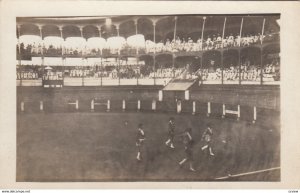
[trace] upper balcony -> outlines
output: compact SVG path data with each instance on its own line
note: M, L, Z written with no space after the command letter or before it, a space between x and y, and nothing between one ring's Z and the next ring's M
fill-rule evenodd
M29 44L25 46L24 44L20 44L20 49L17 44L17 53L21 53L21 58L42 57L57 57L92 58L98 57L107 58L115 58L119 57L123 58L130 57L139 57L143 55L152 55L150 56L166 54L171 55L175 57L186 56L199 56L201 57L204 52L215 50L213 51L232 50L230 49L236 50L243 49L249 47L255 47L260 48L264 50L271 46L279 47L280 41L280 33L274 33L272 34L268 34L264 36L257 35L244 37L242 37L240 42L238 37L228 37L220 41L220 37L213 37L216 39L208 38L202 42L200 38L196 41L190 40L186 42L185 40L176 40L171 42L167 40L164 44L162 42L154 44L147 44L143 47L135 48L131 46L126 45L119 49L115 49L103 48L104 49L97 48L89 49L85 47L80 49L78 48L75 49L67 47L56 47L51 46L47 48L40 45L33 45ZM17 54L19 59L20 54Z

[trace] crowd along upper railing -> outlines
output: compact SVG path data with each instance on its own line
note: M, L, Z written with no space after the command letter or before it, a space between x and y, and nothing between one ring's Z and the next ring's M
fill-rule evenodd
M119 49L100 48L96 49L78 48L70 48L61 46L57 48L51 46L47 48L40 45L26 45L26 47L20 43L20 49L17 44L17 57L18 59L34 57L79 57L83 58L96 57L102 57L106 58L113 57L138 57L142 55L153 55L168 54L176 56L201 56L205 52L212 50L221 51L225 49L241 49L252 46L255 47L262 47L263 51L264 48L271 44L279 44L279 33L274 33L272 34L268 34L263 36L263 38L259 36L251 36L242 38L239 44L239 37L232 40L228 39L227 42L221 41L216 38L215 40L209 40L194 42L181 42L179 43L173 42L162 44L164 43L158 43L153 46L148 46L136 48L128 46L125 46Z

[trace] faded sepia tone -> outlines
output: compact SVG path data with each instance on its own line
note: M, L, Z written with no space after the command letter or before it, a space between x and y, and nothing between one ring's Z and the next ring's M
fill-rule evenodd
M21 182L70 182L103 181L107 182L134 181L228 181L241 181L282 182L281 159L282 122L280 121L282 88L282 53L285 48L281 46L282 32L282 17L281 12L254 14L206 14L144 15L140 16L122 15L102 15L35 17L16 17L16 74L17 84L16 97L17 127L16 181ZM175 132L169 130L174 124Z
M17 18L17 133L17 181L192 181L280 181L280 86L280 14L250 15L206 15L118 16Z

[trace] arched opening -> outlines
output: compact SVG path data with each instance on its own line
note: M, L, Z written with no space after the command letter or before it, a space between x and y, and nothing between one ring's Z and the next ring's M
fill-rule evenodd
M20 36L27 35L31 35L40 36L40 31L38 26L33 24L25 23L27 24L22 24L20 27Z
M181 79L194 79L199 78L201 67L201 57L195 56L179 56L181 57L176 57L175 62L175 77Z
M199 31L196 30L192 32L191 32L188 34L186 35L189 37L194 41L192 42L197 42L200 38L201 40L201 31L197 30Z
M145 62L144 61L140 61L137 57L125 57L121 59L120 64L119 73L118 75L121 80L120 79L120 84L125 85L135 85L137 84L137 80L140 76L141 72L141 68L145 65Z
M263 48L263 84L279 84L280 78L280 45L277 43L273 43L275 44L270 44L264 47Z
M138 80L138 84L143 85L153 85L154 83L154 76L155 72L154 61L154 56L150 55L142 55L139 57L139 61L142 62L143 65L140 66L140 70L138 75L139 79Z
M80 37L67 37L64 44L65 49L64 54L69 56L73 56L80 57L84 55L85 54L86 40L84 38Z
M124 37L116 36L115 37L111 37L107 39L107 41L106 48L109 49L111 54L118 54L123 46L126 44L126 41Z
M136 27L133 20L128 20L130 21L125 21L125 22L120 24L120 36L122 36L126 38L127 38L131 36L136 35Z
M260 84L261 78L261 52L260 48L256 47L249 47L241 49L241 78L242 84Z
M162 37L161 42L165 43L166 39L166 34L174 34L175 24L175 16L166 16L168 17L164 17L159 20L158 21L156 24L156 32L162 35ZM171 41L173 38L172 36Z
M96 37L92 37L87 40L86 48L87 52L87 56L100 56L102 52L103 48L107 47L106 46L106 40L104 38Z
M88 25L84 27L83 28L83 32L82 30L83 36L86 40L87 39L94 37L98 37L100 36L99 31L97 27L93 25Z
M144 35L140 34L136 34L138 35L134 35L127 38L126 44L122 49L127 52L126 53L127 55L134 56L139 53L145 53L145 40Z
M42 51L42 40L40 36L34 35L22 35L19 37L20 47L20 51L22 60L23 59L30 59L33 54L40 54Z
M101 28L101 37L106 38L104 39L109 39L107 38L118 36L117 29L115 25L103 25Z
M142 17L137 20L137 24L138 34L143 34L145 36L145 40L149 40L153 41L153 27L152 22L149 18L143 17Z
M145 64L142 68L141 66L141 70L140 72L141 76L140 77L144 78L149 77L151 73L152 73L154 69L153 62L153 56L149 55L142 55L144 56L140 56L139 59L140 61L144 61Z
M71 25L66 25L68 26L64 26L62 32L64 40L65 39L67 39L69 37L81 37L81 32L79 28L79 27Z
M62 46L64 45L64 41L61 37L53 36L49 36L45 37L43 42L44 44L44 53L43 51L44 56L58 56L62 55L62 50L63 50Z
M165 54L160 54L156 55L156 68L172 68L172 55L167 53Z
M42 32L43 38L50 36L62 37L61 36L61 34L58 26L54 25L46 25L42 27Z
M218 51L208 51L203 54L203 60L201 73L203 82L205 84L220 84L222 83L222 79L221 60L221 53Z
M239 63L239 57L238 50L235 50L232 49L228 50L224 50L223 55L223 83L226 84L239 84L239 74L240 70Z

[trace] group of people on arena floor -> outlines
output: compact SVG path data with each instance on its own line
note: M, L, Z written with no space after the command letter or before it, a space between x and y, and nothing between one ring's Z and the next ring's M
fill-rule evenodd
M192 129L191 127L185 128L184 132L176 133L175 131L176 129L174 119L172 116L169 120L168 124L167 137L167 141L165 141L165 145L171 149L175 149L174 143L174 139L175 137L179 137L183 140L182 141L184 147L185 157L178 163L180 167L182 167L184 163L188 162L189 164L189 170L194 172L195 171L193 164L193 150L195 142L195 139L193 138ZM138 126L137 130L136 141L137 151L137 155L136 159L139 161L142 161L144 152L144 144L146 140L146 135L143 126L144 125L140 123ZM210 124L208 124L207 127L203 133L201 139L199 140L204 141L204 145L202 146L201 150L206 152L209 156L214 156L215 154L213 153L211 140L212 142L213 131Z

